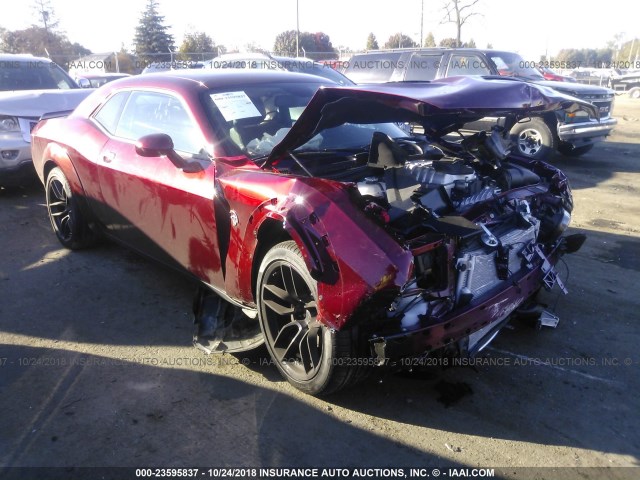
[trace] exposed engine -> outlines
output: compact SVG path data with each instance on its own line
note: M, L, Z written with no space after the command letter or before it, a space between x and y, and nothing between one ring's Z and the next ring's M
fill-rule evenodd
M397 319L403 332L424 327L429 318L440 317L448 311L465 306L509 282L511 278L528 265L539 241L556 240L566 228L570 219L570 199L550 194L548 180L521 164L507 160L507 154L488 147L476 155L446 156L440 152L439 158L429 158L425 155L405 158L387 139L379 139L376 158L374 140L369 164L379 175L369 176L357 183L358 191L368 203L365 211L376 217L414 252L415 277L395 300L387 313L387 319ZM459 347L467 351L480 349L491 332L487 331L469 337L466 345ZM508 316L518 304L496 306L497 325ZM548 284L553 286L557 275L552 271ZM522 189L521 194L511 195L516 189ZM495 144L495 138L485 136L491 143Z

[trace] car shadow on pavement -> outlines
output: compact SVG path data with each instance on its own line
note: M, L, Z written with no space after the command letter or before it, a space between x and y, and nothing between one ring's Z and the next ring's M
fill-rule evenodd
M190 346L193 329L191 307L194 286L177 274L111 243L78 253L61 249L49 228L41 192L0 199L0 293L0 336L4 345L1 357L28 363L2 369L0 406L3 410L0 452L12 452L2 461L11 465L44 464L90 465L149 464L209 463L220 457L220 463L296 465L318 462L323 451L329 465L339 458L352 465L368 464L438 463L428 447L418 451L351 425L290 396L282 382L265 388L217 374L139 363L141 358L188 358L195 362L207 358ZM639 262L640 242L636 237L588 230L589 238L582 251L566 258L572 274L567 284L572 294L566 297L549 296L548 304L562 317L558 329L535 333L527 325L502 333L487 352L488 358L503 358L503 363L431 370L406 377L377 371L373 378L352 390L340 392L325 400L335 411L349 411L412 426L479 437L609 452L640 459L638 354L640 301L632 286L640 284ZM273 364L261 365L259 353L247 367L237 366L234 374L242 376L254 370L271 382L277 378ZM66 357L67 365L30 368L29 359ZM354 444L367 445L362 458L343 455ZM76 460L64 456L61 439L68 438ZM135 355L136 359L102 368L98 360L104 357L113 363ZM332 438L332 442L300 442L299 438ZM92 358L88 365L71 365L72 358ZM83 383L78 393L69 393L77 381ZM45 434L30 437L28 426ZM20 450L8 448L16 442Z
M31 466L68 467L108 466L241 467L384 467L450 465L456 466L460 464L388 439L378 434L342 421L330 412L318 409L275 389L264 388L211 372L193 371L182 365L161 366L109 356L90 355L69 350L12 345L3 347L4 364L0 368L0 408L3 412L0 422L0 477L2 468ZM75 474L71 468L68 479Z
M579 157L569 157L556 154L548 161L564 172L570 180L571 189L576 190L594 187L612 178L617 173L640 173L640 163L638 159L640 155L640 143L627 143L606 141L598 144L588 153Z

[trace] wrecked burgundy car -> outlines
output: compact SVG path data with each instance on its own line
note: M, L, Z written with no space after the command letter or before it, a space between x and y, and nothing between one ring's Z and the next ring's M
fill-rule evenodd
M194 305L199 332L195 342L208 352L237 352L265 344L282 375L297 388L312 394L325 394L354 383L369 366L395 363L406 358L442 355L472 356L486 346L515 310L533 298L542 287L563 286L554 267L561 255L580 249L584 236L563 237L573 206L568 180L559 170L541 161L510 155L504 131L481 132L465 138L450 135L464 124L488 115L503 116L513 122L530 115L562 108L571 112L581 109L598 118L591 105L538 86L510 80L457 77L421 84L338 87L319 77L284 72L199 72L137 76L110 83L90 96L70 116L41 121L33 133L34 163L45 188L49 215L54 232L64 246L74 249L88 246L101 234L195 277L202 284ZM396 125L406 122L421 124L426 134L410 137Z

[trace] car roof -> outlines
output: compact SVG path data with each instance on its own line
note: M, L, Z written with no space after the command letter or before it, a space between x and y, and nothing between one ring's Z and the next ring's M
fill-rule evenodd
M0 53L0 62L16 62L14 61L23 62L34 62L39 61L48 62L52 62L52 60L48 58L44 57L40 57L34 56L30 54L12 54Z
M187 69L173 71L134 76L119 80L117 84L118 88L129 87L151 88L155 87L190 88L209 88L231 86L242 84L246 85L255 84L261 84L267 82L285 82L289 81L298 82L318 82L318 76L282 71L230 69L217 70Z
M214 88L236 87L254 85L267 85L271 83L309 83L332 86L339 86L336 82L316 76L285 71L230 69L217 70L201 69L182 69L127 77L110 82L100 88L76 109L76 113L81 116L89 114L99 104L114 92L125 90L145 89L170 90L183 96L187 96Z

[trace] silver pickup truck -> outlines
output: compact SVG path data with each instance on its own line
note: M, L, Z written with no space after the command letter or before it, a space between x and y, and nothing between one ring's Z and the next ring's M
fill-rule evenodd
M28 55L0 54L0 186L10 187L26 183L36 178L31 159L31 131L42 115L53 112L73 110L81 101L91 93L92 89L80 89L64 70L47 58L36 57Z
M577 156L587 153L595 143L605 139L612 131L617 122L612 116L614 91L604 87L546 80L534 66L535 62L524 61L517 53L493 50L462 48L422 48L418 49L401 49L373 51L354 55L344 66L342 72L353 81L361 84L405 81L429 81L445 77L475 75L488 76L507 76L529 83L534 83L589 102L598 108L599 119L592 118L585 112L569 112L561 111L523 119L510 129L512 141L522 155L532 158L545 158L554 151L570 156ZM487 123L499 121L488 117L478 123L466 125L472 130L483 130L488 128Z

